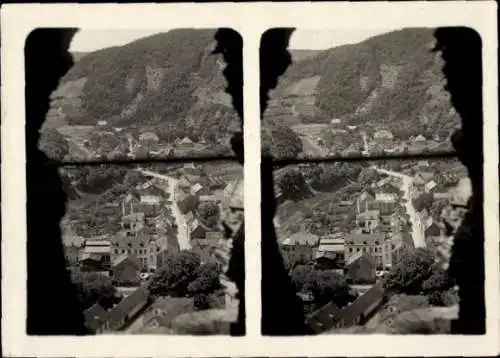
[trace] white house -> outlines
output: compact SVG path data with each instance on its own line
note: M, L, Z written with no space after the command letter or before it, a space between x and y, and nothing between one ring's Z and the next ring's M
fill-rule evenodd
M191 188L191 194L196 195L202 188L203 190L203 186L199 183L194 184Z
M424 185L424 190L426 193L430 193L437 185L437 183L433 180L430 181Z
M145 204L152 205L156 205L160 203L162 198L158 195L144 194L146 195L140 195L140 202Z

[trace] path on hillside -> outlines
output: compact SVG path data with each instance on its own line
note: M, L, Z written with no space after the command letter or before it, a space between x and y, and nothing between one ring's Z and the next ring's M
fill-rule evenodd
M69 146L69 153L68 153L70 157L73 156L82 157L85 159L93 159L93 153L91 153L88 149L84 147L73 138L66 138Z
M167 181L168 185L166 191L169 195L169 198L172 204L170 208L175 219L177 226L177 239L180 251L187 250L191 249L188 224L183 214L181 213L176 201L175 193L175 189L179 180L172 177L147 170L141 169L136 169L145 175L155 177Z
M415 248L424 247L426 246L425 241L425 236L423 228L415 207L413 206L412 195L414 189L413 182L413 178L407 175L400 173L392 171L379 168L372 166L372 169L384 174L395 177L401 178L403 181L402 189L404 193L405 205L406 212L409 216L412 227L412 237Z
M369 149L367 136L365 132L364 131L362 132L361 133L363 144L363 154L365 154L365 155L369 153Z
M309 137L304 135L300 135L301 141L302 139L303 149L303 153L307 155L317 156L320 157L325 156L327 155L326 151L317 144L310 138Z

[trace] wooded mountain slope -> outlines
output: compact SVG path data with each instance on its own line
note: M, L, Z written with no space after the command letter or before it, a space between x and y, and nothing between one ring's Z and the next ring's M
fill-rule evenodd
M182 132L198 130L200 135L207 131L216 134L227 130L230 122L237 120L228 96L224 91L226 83L221 71L224 64L220 55L213 55L215 30L179 29L143 38L126 45L104 49L79 56L75 64L61 82L61 86L77 82L84 83L79 94L59 93L59 102L66 121L70 124L94 125L101 120L106 120L111 125L124 127L130 125L147 126L156 126L161 123L162 129ZM64 97L72 97L71 101Z
M409 28L372 37L358 44L345 45L323 51L312 57L293 63L282 77L279 85L271 98L278 100L278 106L295 105L299 103L309 107L313 102L314 114L301 113L302 121L322 123L328 122L333 118L341 118L345 124L357 125L369 122L391 130L397 138L405 139L416 133L427 135L439 134L446 137L459 123L459 119L451 105L448 94L444 89L445 81L441 71L443 64L440 54L432 51L435 44L433 33L434 29L422 28ZM320 77L312 95L307 94L297 95L299 87L305 85L310 86L315 75Z

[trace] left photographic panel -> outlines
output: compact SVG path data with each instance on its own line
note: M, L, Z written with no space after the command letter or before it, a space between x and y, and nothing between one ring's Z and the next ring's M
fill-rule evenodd
M189 163L170 165L159 164L135 166L121 166L115 165L64 167L58 170L68 199L65 214L60 224L67 266L76 289L79 304L83 312L85 325L92 333L159 334L230 334L230 324L236 321L238 300L236 287L226 276L232 240L227 227L235 227L243 222L242 169L236 164L224 162L213 162L202 164Z
M222 72L226 65L222 53L217 53L216 29L201 29L99 30L82 28L77 31L71 41L69 50L74 64L59 81L57 88L51 94L50 108L41 130L40 149L52 159L60 161L81 161L165 158L208 157L233 157L230 143L231 134L242 130L237 112L233 109L231 96L225 92L227 82Z
M194 336L203 335L245 335L244 309L243 232L243 121L241 107L242 39L238 32L228 28L210 29L189 29L123 30L47 29L39 28L30 33L25 46L26 101L27 257L27 335L46 335L152 334ZM55 300L48 304L41 298L50 291Z

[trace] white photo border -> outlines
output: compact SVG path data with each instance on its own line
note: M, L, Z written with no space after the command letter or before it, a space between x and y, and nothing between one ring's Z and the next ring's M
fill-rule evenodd
M5 356L69 357L73 356L96 357L111 356L130 357L174 356L178 357L261 356L482 356L499 354L499 282L498 161L497 34L496 3L492 1L443 1L437 2L290 3L135 4L84 5L80 4L6 4L1 8L2 35L2 235L2 274L2 339ZM430 27L465 26L473 28L481 35L483 48L484 166L484 198L486 283L487 334L480 336L428 335L424 336L352 335L328 335L273 338L260 336L260 194L260 167L259 74L259 43L261 34L270 28L289 27L304 29L354 29L361 26L365 28ZM243 337L210 336L108 335L77 337L39 337L26 335L26 242L25 141L24 122L17 119L24 118L24 46L26 38L33 29L41 27L99 29L161 29L167 28L231 28L239 32L244 39L245 127L245 207L246 235L253 239L245 241L247 335Z

